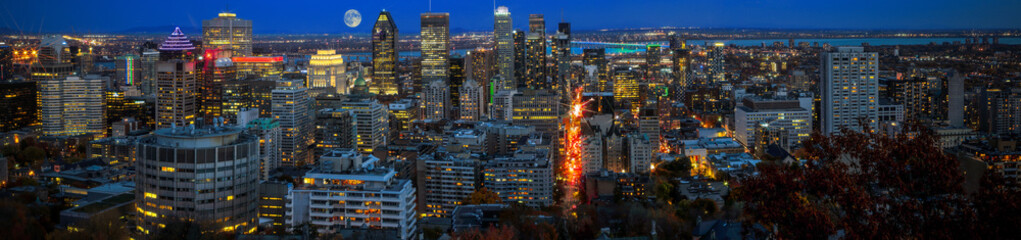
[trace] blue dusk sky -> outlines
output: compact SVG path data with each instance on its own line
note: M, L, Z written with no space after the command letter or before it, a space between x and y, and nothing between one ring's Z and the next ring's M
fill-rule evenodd
M1021 28L1021 0L978 0L968 1L934 0L700 0L524 0L515 1L500 0L496 4L510 7L516 28L526 28L528 14L537 13L546 14L547 29L553 30L562 17L577 30L593 30L611 28L659 27L665 26L715 28L844 29L986 29ZM225 9L228 1L218 0L165 0L161 1L129 0L0 0L0 27L28 33L47 32L102 33L119 32L129 29L173 25L200 30L202 20L212 18ZM419 14L428 11L429 0L342 0L320 1L294 0L260 0L230 1L230 10L240 18L253 20L255 33L367 33L380 10L385 9L392 13L401 32L416 34L419 30ZM434 0L431 7L433 12L449 12L453 31L491 31L493 24L493 1L461 0ZM364 18L359 27L351 28L344 25L343 15L349 9L359 10Z

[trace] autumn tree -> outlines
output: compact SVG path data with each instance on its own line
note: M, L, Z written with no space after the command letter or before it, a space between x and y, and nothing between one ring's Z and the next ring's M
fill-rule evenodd
M478 189L467 197L464 201L464 204L476 205L479 204L495 204L502 203L502 200L498 194L487 189L488 188L482 188Z
M978 199L984 195L970 196L963 189L963 176L958 159L943 153L932 134L923 129L907 129L910 133L891 136L845 130L836 135L827 137L817 133L804 143L804 153L807 163L800 165L764 165L759 167L759 174L743 180L735 186L733 193L737 199L745 203L745 213L749 221L760 224L780 238L809 239L824 239L841 233L847 239L948 239L973 238L977 227L986 223L980 214L995 214L990 211L982 211ZM997 197L1018 196L1015 190L1008 193L987 192L988 196ZM1021 226L1016 217L1005 217L1009 226ZM1017 211L1017 204L1001 206L1001 211Z

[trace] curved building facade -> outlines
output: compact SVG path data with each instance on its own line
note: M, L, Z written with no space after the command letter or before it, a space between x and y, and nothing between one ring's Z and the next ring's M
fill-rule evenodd
M140 140L137 147L136 208L138 212L137 230L143 235L154 235L167 225L179 221L192 222L201 227L203 233L247 233L254 232L257 226L259 161L259 142L257 136L241 133L241 129L217 127L213 128L176 127L157 130L151 135Z

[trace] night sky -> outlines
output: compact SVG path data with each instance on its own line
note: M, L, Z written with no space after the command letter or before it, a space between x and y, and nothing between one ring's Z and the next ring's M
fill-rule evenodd
M496 4L509 6L516 28L526 29L528 13L545 13L548 30L553 30L562 17L577 30L590 30L613 28L675 26L682 27L823 29L966 29L1021 28L1021 18L1016 15L1021 9L1021 0L975 0L971 1L927 0L707 0L527 0L515 1L501 0ZM119 32L132 28L176 25L200 30L201 20L212 18L226 7L227 0L205 0L2 0L0 4L1 28L20 30L27 33L48 32L102 33ZM417 33L419 29L419 14L428 10L428 1L380 0L283 1L257 0L235 1L229 6L240 18L253 20L255 33L315 33L368 32L380 9L391 11L402 33ZM485 0L434 0L433 12L450 12L453 31L492 31L493 2ZM358 28L347 28L343 22L343 14L348 8L362 12L363 20Z

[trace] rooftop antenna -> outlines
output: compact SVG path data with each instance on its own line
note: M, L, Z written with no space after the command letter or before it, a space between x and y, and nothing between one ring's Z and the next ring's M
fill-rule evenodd
M431 13L432 1L430 0L428 2L428 12Z
M560 9L560 13L561 21L559 22L564 22L564 19L563 8Z

